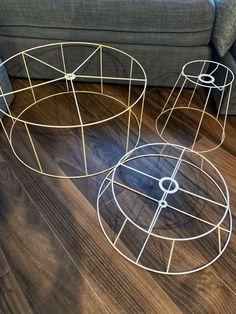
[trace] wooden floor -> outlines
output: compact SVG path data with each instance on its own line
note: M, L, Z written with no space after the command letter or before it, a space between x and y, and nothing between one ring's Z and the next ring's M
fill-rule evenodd
M0 135L0 309L1 313L167 313L236 313L236 235L234 230L228 247L220 259L208 268L193 274L177 276L167 276L149 272L130 263L121 256L111 247L101 231L96 212L96 201L98 190L105 175L96 176L86 179L57 179L43 176L32 171L21 164L13 154L2 129ZM81 140L81 134L75 129L54 132L31 127L33 139L44 169L57 175L68 174L83 174L83 164L77 147ZM96 170L110 165L121 157L121 140L124 135L125 122L120 118L119 125L112 123L108 129L96 129L94 134L87 134L89 165ZM236 117L229 116L226 130L226 139L222 146L215 151L205 154L219 169L225 178L229 188L234 224L236 211ZM141 139L141 143L161 141L154 130L155 121L171 90L166 88L148 88L146 98ZM69 121L78 122L74 106L59 107L60 101L50 101L50 106L45 103L40 104L25 114L24 118L32 121L65 123ZM38 168L24 128L21 123L16 123L13 133L15 149L19 156L32 166ZM96 116L116 111L112 104L106 104L109 108L105 112L101 98L94 101L81 99L84 117L90 121ZM212 147L217 141L212 125L206 122L206 128L202 130L197 143L198 147ZM179 127L168 134L171 138L182 139L184 145L188 145L189 134L193 133L194 118L190 123L185 124L186 132L184 137ZM19 93L11 110L16 113L28 103L32 101L30 93ZM111 95L122 97L125 87L109 85L108 88ZM60 84L46 87L48 93L61 91ZM25 80L14 80L15 89L26 86ZM200 250L198 255L205 255L211 250L206 243L204 252ZM177 117L172 126L183 125L181 117ZM183 102L192 92L187 89L181 97ZM196 101L199 106L204 98L200 93ZM184 260L188 257L179 251L180 258ZM4 122L8 128L11 122L4 118ZM129 249L135 251L137 243L133 240L134 247ZM141 91L137 88L132 91L137 94ZM84 85L84 90L90 86ZM210 126L212 132L206 129Z

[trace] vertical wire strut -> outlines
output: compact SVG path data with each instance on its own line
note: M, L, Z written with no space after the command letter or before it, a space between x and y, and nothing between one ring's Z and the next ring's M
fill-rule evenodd
M71 80L70 80L73 93L74 98L77 111L77 112L81 126L83 124L82 120L82 116L81 115L79 106L75 90L72 78Z
M182 75L182 74L181 72L173 87L170 94L169 95L166 101L164 106L163 107L162 112L164 112L170 99L171 99L173 93Z
M0 90L5 104L8 111L11 117L12 123L13 124L14 124L14 120L11 110L10 111L9 105L6 98L4 94L1 86L0 85ZM5 134L10 145L11 145L10 137L7 132L6 128L2 120L3 116L1 119L0 117L1 124Z
M227 118L228 112L229 107L230 99L232 89L232 85L231 83L229 90L227 98L227 101L225 114L223 126L224 133L225 131L226 122Z
M164 125L160 134L162 136L163 133L167 125L173 111L177 103L182 91L187 80L186 76L182 86L181 87L179 92L173 105L171 109ZM176 84L177 86L177 83Z
M197 85L199 81L199 77L202 73L206 63L206 61L204 61L204 62L199 75L198 76L197 83L196 81L195 86L192 94L188 104L188 108L190 108L191 104L197 88Z
M84 162L85 172L87 176L88 174L87 162L86 149L85 136L84 132L84 128L82 125L81 130L82 138L83 152Z
M35 103L36 101L36 99L32 84L29 72L28 67L26 62L24 53L20 54L22 55L23 60L25 67L25 68L29 82L31 89L32 95Z
M170 267L173 254L174 247L175 243L175 240L173 240L172 243L169 257L168 262L167 268L166 271L168 274Z
M198 126L194 139L192 146L192 148L193 150L196 143L196 139L197 141L198 136L201 126L205 113L209 98L212 88L210 86L209 90L204 106L201 116Z
M200 169L203 170L204 162L204 160L202 156L201 161Z
M40 171L43 173L42 167L37 153L36 149L34 144L30 133L26 122L24 122L25 127L30 141L32 148L38 164Z
M105 93L104 92L103 83L103 50L101 45L100 48L100 69L101 85L101 94Z
M2 120L2 119L1 117L0 121L5 134L10 145L11 145L10 137L9 136L7 132L4 124Z
M73 82L73 80L70 80L72 89L75 102L79 119L80 121L81 127L82 145L83 149L84 167L86 175L88 175L87 163L86 148L85 138L84 129L82 118L80 111L80 110L76 94Z
M119 232L116 237L115 241L113 243L114 247L115 246L123 230L128 219L127 216L123 223L119 231Z
M131 119L131 114L130 103L131 95L132 81L133 65L133 58L131 58L130 69L129 82L128 99L127 103L128 105L129 110L128 117L128 127L127 131L126 146L126 153L128 152L129 148L130 129Z
M63 47L62 42L60 45L61 55L63 66L64 72L67 73L65 59ZM69 86L67 78L65 81L66 83L66 88L68 92L69 90Z
M139 127L138 136L138 141L139 141L141 134L142 127L143 113L144 109L145 97L145 92L142 98L141 110L140 114L140 118L138 126Z
M222 249L221 244L221 231L219 226L218 228L218 240L219 252L220 254Z
M216 117L217 121L218 120L222 104L223 98L225 91L225 85L227 81L229 71L227 70L224 82L224 86L221 92L221 95L218 109Z

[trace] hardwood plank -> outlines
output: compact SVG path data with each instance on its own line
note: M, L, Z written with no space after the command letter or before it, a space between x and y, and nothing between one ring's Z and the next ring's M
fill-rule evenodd
M67 253L55 237L42 216L40 216L37 206L33 204L11 168L9 163L5 161L1 163L1 203L3 206L1 211L0 234L0 242L5 251L10 265L16 276L24 295L29 301L32 308L35 313L47 312L68 313L74 313L75 309L90 313L96 312L101 313L105 313L106 311L103 305L87 281L83 277L71 260ZM3 287L9 283L9 288L13 281L12 275L3 279Z
M162 286L163 290L168 292L174 302L182 309L183 313L234 313L236 304L235 293L230 289L220 280L217 277L210 268L203 271L193 274L189 275L185 275L173 278L169 276L154 276L156 281Z
M150 312L160 312L163 310L170 313L174 311L178 314L179 310L159 288L157 284L153 285L153 281L148 273L142 273L139 270L132 275L133 271L132 265L123 264L123 259L112 252L111 247L104 238L99 227L95 210L85 198L69 180L53 180L43 177L40 185L35 184L39 178L32 173L27 171L18 164L12 168L20 174L19 179L25 187L33 202L42 204L40 210L45 218L53 229L56 235L67 249L73 258L77 266L85 276L108 309L111 313L130 312L138 312L143 311ZM29 184L33 187L29 190ZM58 188L61 192L58 195ZM56 195L57 202L54 201ZM125 280L129 276L129 281ZM46 198L43 196L47 194Z
M11 271L6 274L0 278L0 309L1 313L16 313L28 314L33 313L32 309L29 304L24 294L20 288L16 279L12 272Z
M11 271L10 267L8 263L4 253L1 247L0 248L0 277L2 277L6 274Z
M6 257L1 247L0 250L0 309L2 313L33 313L31 308L14 275L9 265Z
M234 200L233 195L235 195L236 187L236 175L233 170L236 166L236 154L232 154L232 152L229 146L227 144L217 150L217 154L214 152L207 153L207 158L214 161L215 166L218 168L224 177L229 190L230 196L230 208L232 213L233 219L233 225L234 227L236 220L236 204ZM236 293L235 283L236 279L235 275L236 271L236 266L234 262L232 262L236 260L236 248L235 233L235 229L233 226L233 230L232 238L227 249L220 259L220 262L213 265L216 272L223 281ZM199 147L207 147L211 144L208 139L204 138L199 142ZM232 139L227 139L227 142L233 143ZM229 147L229 151L224 148ZM236 137L236 133L234 133L235 139Z

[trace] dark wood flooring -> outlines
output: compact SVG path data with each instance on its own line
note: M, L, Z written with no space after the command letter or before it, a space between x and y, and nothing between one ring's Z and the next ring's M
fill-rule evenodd
M168 313L236 313L236 235L234 230L228 247L220 259L208 268L193 274L178 276L169 276L152 273L142 269L128 262L111 247L101 231L96 212L96 197L104 175L97 176L86 179L57 179L43 176L28 169L19 162L13 154L2 129L0 135L0 307L0 313ZM31 132L44 169L55 174L83 174L83 162L77 146L81 141L81 134L77 130L51 131L31 127ZM121 146L124 130L126 116L116 123L111 123L107 129L97 129L92 133L87 135L89 165L96 170L110 165L122 155ZM227 123L225 140L222 146L215 151L205 154L221 171L229 187L233 223L235 223L236 207L236 117L230 116ZM154 122L170 92L169 88L148 88L146 98L141 139L140 143L161 141L154 129ZM34 121L63 123L71 121L78 123L74 106L68 103L68 99L61 99L69 105L62 107L60 101L42 102L23 117ZM25 130L21 123L16 123L13 133L16 152L31 165L37 168L37 164L29 145ZM83 105L83 115L87 121L92 121L97 116L109 115L118 109L110 103L105 111L102 99L96 99L96 105L89 99L80 101ZM212 147L218 141L207 128L213 128L211 124L205 123L207 127L201 131L196 147ZM15 114L28 103L32 101L31 93L18 93L12 109ZM127 91L126 87L108 85L109 94L123 98ZM170 137L184 139L184 145L188 146L188 136L183 137L182 131L178 128L170 133ZM56 85L44 87L44 92L48 94L62 90L62 86ZM13 82L16 88L25 87L26 81L18 79ZM187 135L192 134L194 121L185 125ZM186 89L181 97L183 102L192 92ZM201 106L204 97L199 93L196 103ZM132 91L138 95L141 90L137 87ZM176 117L176 126L184 119ZM205 251L201 253L206 254L210 248L205 243ZM9 129L10 121L4 118L4 122ZM134 252L137 241L132 240ZM90 89L89 85L84 85L83 89ZM38 88L36 95L42 92ZM99 88L94 84L93 89ZM103 148L100 144L102 138Z

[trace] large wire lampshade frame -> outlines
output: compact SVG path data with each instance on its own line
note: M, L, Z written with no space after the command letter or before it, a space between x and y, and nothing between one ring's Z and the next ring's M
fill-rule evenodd
M106 172L114 166L113 164L97 171L90 171L87 159L87 148L86 133L88 129L114 121L127 114L126 140L123 144L123 153L136 146L140 137L145 93L147 82L145 71L138 61L128 54L118 49L101 44L81 42L63 42L44 45L25 50L13 56L1 64L6 66L15 59L20 58L28 81L28 86L24 88L18 88L11 91L5 91L0 85L0 96L3 100L5 104L5 109L0 109L1 113L11 119L12 123L9 131L5 126L3 120L0 121L13 152L20 162L30 169L38 173L48 176L59 178L82 178L100 174ZM64 175L52 173L44 169L44 162L41 160L31 132L31 127L37 127L52 130L80 129L82 145L77 147L81 150L83 162L83 174ZM79 124L59 124L36 123L33 121L24 119L23 115L41 102L49 100L55 97L59 97L65 95L71 95L74 99L74 104L78 117ZM116 113L104 118L98 117L96 120L84 122L78 98L82 94L88 94L91 96L102 96L103 101L114 101L119 109ZM24 125L35 160L36 166L32 166L19 155L16 150L14 144L14 128L17 123ZM18 93L22 93L27 91L32 93L32 102L28 104L16 115L12 114L8 98ZM89 54L78 64L76 64L73 70L68 71L66 61L69 47L84 48L90 49ZM126 64L118 63L118 67L117 72L121 72L120 68L122 69L128 66L125 70L128 75L124 76L120 74L105 75L104 71L106 60L105 55L110 55L115 54L126 60ZM55 77L49 79L39 83L34 81L28 65L29 61L46 68L56 73ZM128 88L128 94L126 100L122 100L106 93L105 86L105 82L123 84ZM50 94L45 97L38 97L34 91L38 88L42 88L50 84L59 83L63 82L65 89L63 92ZM57 49L60 59L60 63L58 66L50 62L52 58L47 62L47 56L43 58L40 56L44 54L45 49ZM76 82L84 80L87 82L97 82L100 86L100 91L76 89ZM96 56L96 66L98 73L92 74L82 73L81 69L85 68ZM130 134L132 130L132 118L135 121L137 130L136 135L136 142L130 142ZM136 97L133 93L132 88L133 84L138 84L141 88L141 92ZM134 68L138 69L140 74L139 77L135 77ZM141 107L139 116L135 110L138 105Z
M192 273L203 269L215 262L222 254L228 245L232 230L232 218L229 206L229 193L225 180L216 167L204 156L190 149L181 146L161 143L153 143L137 147L129 152L121 159L113 170L106 176L99 190L97 202L97 212L103 233L112 246L124 257L136 265L147 270L161 274L180 275ZM180 168L187 166L192 174L196 171L198 180L207 180L212 187L217 190L219 198L206 196L203 192L196 192L191 189L191 180L185 179L185 185L181 180L185 175ZM150 171L141 170L140 164L150 159L150 164L155 159L159 164L164 160L170 160L173 164L172 172L167 175L156 175L154 170ZM209 242L213 253L203 261L192 258L191 263L179 266L181 257L177 256L179 249L186 246L185 251L186 256L197 255L204 251L205 240ZM145 190L145 184L133 187L130 180L122 181L126 175L131 176L138 176L138 182L143 182L145 178L148 183ZM211 211L211 206L218 208L219 214L214 223L207 218L202 218L206 215L205 211ZM142 221L138 216L145 215L145 208L148 213L149 208L144 206L146 201L154 203L151 214ZM136 248L135 253L131 254L133 242L127 239L129 233L130 240L135 235L139 241ZM168 246L165 261L160 262L160 250L164 246ZM124 202L124 193L130 193L136 196L131 203ZM153 190L158 190L159 197L153 196L150 192L150 184L155 184ZM151 249L149 244L153 241L162 242ZM172 199L177 198L180 193L181 202L177 205ZM136 204L142 201L142 206L138 209ZM167 215L167 222L162 224L165 215ZM188 203L189 197L196 201ZM203 226L196 228L195 224L202 224ZM172 220L172 227L168 227ZM174 220L172 214L176 215Z

